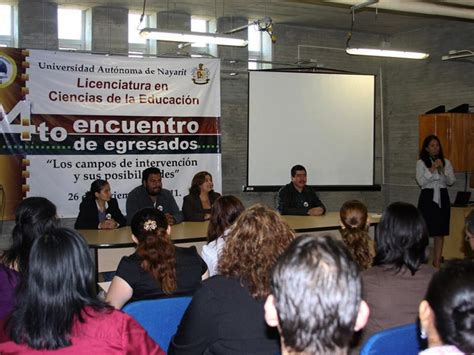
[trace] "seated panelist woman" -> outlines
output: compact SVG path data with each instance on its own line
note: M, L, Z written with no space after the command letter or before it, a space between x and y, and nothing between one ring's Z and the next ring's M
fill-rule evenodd
M83 200L80 205L80 210L75 225L75 229L115 229L126 225L126 220L119 208L117 200L111 197L111 192L109 183L105 180L98 179L93 182L90 189Z
M183 200L183 207L182 209L185 221L202 221L209 220L211 215L211 208L215 201L221 194L214 192L212 176L208 171L200 171L193 178L191 186L189 190L190 192Z

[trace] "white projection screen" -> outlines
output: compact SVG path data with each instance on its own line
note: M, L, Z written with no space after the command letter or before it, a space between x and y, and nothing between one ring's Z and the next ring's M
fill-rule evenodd
M374 187L374 132L375 76L358 74L263 71L250 71L249 76L248 170L246 191L269 191L288 183L290 179L290 168L297 164L305 165L308 175L308 185L324 187L328 190L367 188Z

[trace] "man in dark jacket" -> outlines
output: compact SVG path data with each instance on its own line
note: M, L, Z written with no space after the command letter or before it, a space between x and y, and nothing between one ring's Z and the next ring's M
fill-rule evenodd
M278 210L283 215L307 215L316 216L323 215L326 211L325 207L313 189L306 185L307 179L307 175L305 167L301 165L294 165L291 170L291 182L280 189L278 193Z
M171 191L162 188L162 183L161 172L157 167L152 167L144 170L142 174L142 184L133 189L128 195L126 203L127 219L128 224L130 224L131 220L136 212L144 208L156 208L165 214L170 225L176 224L182 222L183 218L182 212L180 211Z

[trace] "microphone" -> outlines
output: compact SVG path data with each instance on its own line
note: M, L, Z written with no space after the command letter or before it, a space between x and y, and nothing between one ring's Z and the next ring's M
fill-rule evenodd
M438 173L440 174L444 174L444 167L442 166L438 166L437 169ZM437 155L433 155L435 156L431 156L432 165L437 159L438 161L439 157L438 155Z

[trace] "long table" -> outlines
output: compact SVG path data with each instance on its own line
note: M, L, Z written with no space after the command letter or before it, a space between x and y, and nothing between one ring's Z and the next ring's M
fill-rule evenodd
M135 246L131 238L131 232L130 227L123 227L123 228L112 230L78 230L85 238L90 248L93 249L96 268L96 277L98 277L99 269L98 270L99 260L99 249L107 249L130 248ZM304 233L335 230L340 229L340 218L338 212L329 212L324 215L315 217L311 216L282 216L296 233ZM171 227L171 239L175 244L184 243L206 242L208 222L183 222ZM376 226L380 219L380 215L370 214L371 224Z
M104 248L113 248L132 247L134 244L131 239L131 232L129 227L112 230L78 230L85 238L91 248L99 249ZM310 216L283 216L293 230L298 233L331 230L336 230L340 228L340 220L338 212L329 212L324 215L316 217ZM208 222L183 222L171 227L171 240L175 243L188 243L206 240ZM380 216L371 214L371 224L374 225L378 224Z
M113 230L78 230L85 238L90 248L98 249L111 248L119 248L132 247L135 245L132 241L131 236L132 235L130 227L125 227ZM206 240L208 222L183 222L171 227L171 240L175 243L188 243Z

